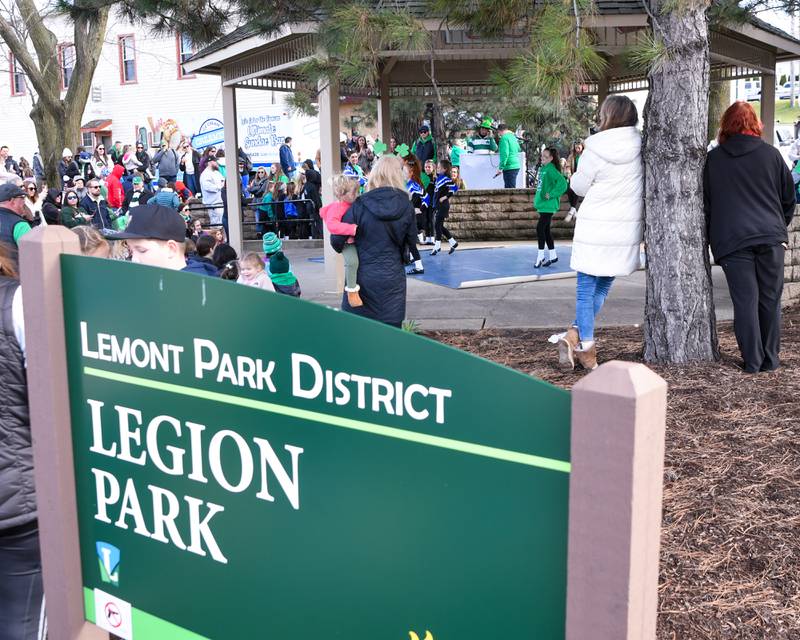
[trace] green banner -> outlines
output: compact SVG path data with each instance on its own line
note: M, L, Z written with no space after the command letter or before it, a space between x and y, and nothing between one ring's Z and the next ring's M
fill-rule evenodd
M211 278L80 256L61 256L81 555L87 619L125 639L341 638L459 640L485 638L559 638L564 636L570 429L570 394L546 383L425 338L315 304Z

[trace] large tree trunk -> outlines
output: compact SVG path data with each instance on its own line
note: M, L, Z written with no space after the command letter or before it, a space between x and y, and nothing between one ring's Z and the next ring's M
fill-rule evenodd
M45 172L45 181L49 187L61 188L62 184L57 169L64 147L68 145L64 135L65 131L63 125L63 114L55 117L44 107L42 102L38 101L31 110L30 115L35 127L38 145Z
M722 116L730 105L730 81L725 81L711 83L709 95L708 124L708 142L717 138L718 130Z
M718 359L717 336L703 206L702 176L706 153L709 76L708 25L704 5L696 0L678 4L678 8L664 9L667 0L647 0L658 24L654 26L656 37L662 40L668 53L653 66L649 75L650 90L645 109L645 134L644 141L647 281L644 335L644 357L647 362L664 363L680 363Z

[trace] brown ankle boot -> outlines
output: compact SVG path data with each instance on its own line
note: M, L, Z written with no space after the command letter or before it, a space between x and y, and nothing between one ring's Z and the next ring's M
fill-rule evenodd
M358 307L363 306L363 302L359 294L360 287L356 287L356 288L352 290L345 288L347 295L348 302L351 307Z
M579 364L586 370L593 370L598 367L597 358L596 345L592 344L589 348L584 350L580 349L575 349L575 356Z
M563 337L559 339L558 344L559 360L559 364L562 369L569 370L574 370L575 366L575 351L579 345L579 335L576 327L570 327Z

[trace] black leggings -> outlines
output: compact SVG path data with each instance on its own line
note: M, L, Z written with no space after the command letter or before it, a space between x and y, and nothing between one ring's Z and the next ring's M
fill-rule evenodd
M554 249L554 242L551 230L551 225L553 214L551 213L540 213L537 225L537 237L539 250L543 250L546 243L547 249Z
M444 225L449 212L449 204L439 205L435 213L435 240L440 242L442 238L449 240L452 236L452 235Z
M577 208L579 196L570 188L568 188L567 195L569 204L571 208Z

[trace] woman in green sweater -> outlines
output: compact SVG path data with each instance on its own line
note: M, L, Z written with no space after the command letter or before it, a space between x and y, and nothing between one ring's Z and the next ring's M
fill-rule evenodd
M553 148L547 148L542 151L541 158L541 166L538 173L537 188L534 201L534 207L539 213L539 220L537 226L538 252L534 268L547 267L558 261L557 255L551 230L551 224L553 216L560 208L560 199L567 190L568 184L560 169L560 161L557 149ZM548 249L548 254L545 259L545 244Z
M63 205L61 209L61 223L68 228L72 228L83 225L91 224L92 216L86 212L83 208L78 205L78 197L76 191L69 190L65 193Z

